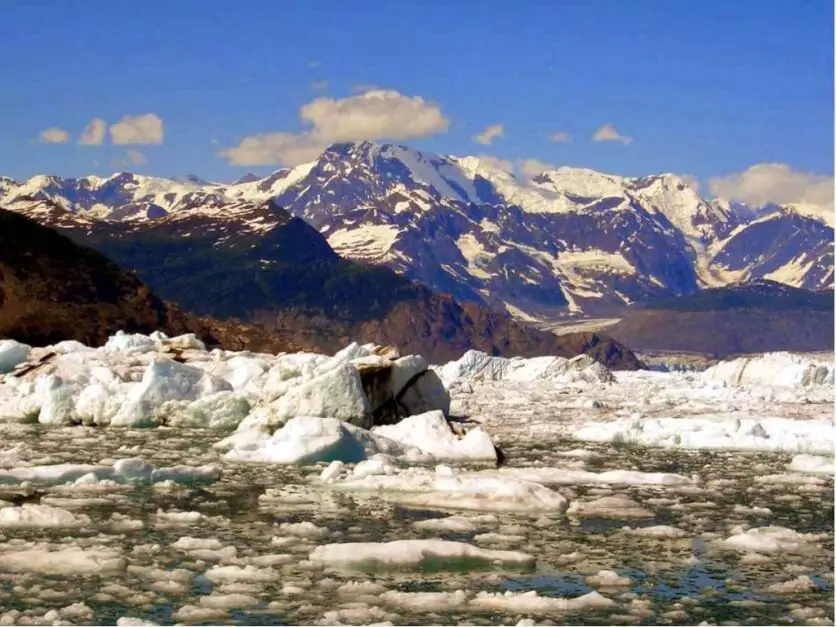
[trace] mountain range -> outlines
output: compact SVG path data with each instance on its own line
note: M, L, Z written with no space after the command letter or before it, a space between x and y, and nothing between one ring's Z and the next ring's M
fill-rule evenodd
M183 179L153 178L125 172L107 178L38 176L22 182L0 177L0 205L49 225L79 230L118 224L129 230L158 219L200 215L223 241L226 218L268 199L315 227L343 258L389 267L401 275L457 299L506 311L522 321L573 315L617 315L628 306L761 279L809 290L829 289L833 283L833 217L828 209L808 205L752 207L722 200L702 198L686 178L672 174L641 177L618 177L584 169L561 167L529 178L515 175L509 165L488 157L457 157L433 155L397 145L362 142L330 145L314 162L259 178L249 175L232 184L206 182L192 175ZM256 218L242 227L255 234L269 230Z
M0 335L37 345L71 338L98 345L116 330L139 331L196 332L209 343L237 350L310 350L333 353L354 340L394 346L405 353L419 353L439 364L472 349L505 356L559 355L569 357L584 353L613 368L638 368L639 362L629 349L605 336L580 332L560 337L518 323L509 316L474 303L459 303L448 295L438 294L387 269L340 258L318 231L271 202L236 201L212 211L181 212L145 221L107 221L72 215L51 200L29 200L30 213L39 219L0 209Z

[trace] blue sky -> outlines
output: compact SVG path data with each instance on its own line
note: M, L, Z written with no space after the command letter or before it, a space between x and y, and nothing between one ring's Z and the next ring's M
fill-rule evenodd
M435 104L446 124L446 132L429 122L424 137L392 138L400 143L443 154L486 154L510 161L536 159L550 164L583 166L618 174L637 175L668 171L706 178L742 171L757 163L784 163L799 172L833 174L833 3L829 0L570 0L371 2L299 2L195 0L116 2L112 0L4 0L0 108L0 173L21 179L40 172L71 176L128 169L167 177L193 173L212 180L232 180L248 172L263 173L279 168L263 150L257 164L232 165L218 153L258 134L311 132L299 117L300 107L318 98L351 99L367 85L397 92L404 102L419 96L426 107ZM150 126L120 134L122 145L112 145L109 132L100 146L79 146L81 131L96 117L110 126L126 117L153 114L162 122L162 139ZM608 123L631 141L592 141L593 133ZM502 124L504 133L485 146L472 138L491 125ZM53 127L70 135L64 143L41 142L38 134ZM570 134L571 142L551 142L554 133ZM333 136L322 130L318 142Z

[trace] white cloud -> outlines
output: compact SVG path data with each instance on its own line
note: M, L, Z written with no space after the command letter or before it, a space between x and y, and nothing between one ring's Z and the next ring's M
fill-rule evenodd
M567 143L571 142L571 135L566 132L556 132L550 135L550 141L554 143Z
M142 166L148 163L144 155L135 149L129 149L122 158L113 162L114 167Z
M328 82L323 80L324 81L317 81L310 84L310 88L316 90L323 90L328 88L329 84Z
M281 164L291 166L312 160L332 143L368 140L419 138L446 131L449 127L449 120L442 112L438 104L417 96L410 97L393 90L373 90L362 94L340 99L318 98L300 108L299 115L302 122L310 126L310 130L300 133L274 132L245 137L238 145L221 151L220 155L234 165L262 165Z
M151 113L135 116L126 115L118 122L110 126L111 143L118 145L143 144L163 144L163 121L156 115Z
M107 127L105 120L99 118L95 118L86 125L78 143L85 146L101 146L103 143Z
M46 143L55 144L66 143L69 139L69 133L62 129L53 127L44 130L39 135L39 141Z
M630 144L633 141L633 137L624 136L619 133L613 124L607 123L597 129L592 138L593 141L599 142L610 141L619 142L626 146Z
M701 182L699 178L693 175L689 174L681 174L679 175L695 192L699 192L701 186Z
M491 125L485 128L480 134L474 135L472 139L476 142L483 145L490 145L494 139L500 138L504 136L504 125L500 124L494 124L496 125Z
M290 166L296 165L314 160L327 146L316 142L310 134L297 134L282 132L274 132L245 137L237 146L222 150L219 154L228 160L231 165L265 165L280 164Z
M709 189L716 197L743 202L753 205L762 205L770 203L781 204L810 204L826 207L832 206L834 199L834 176L824 175L793 170L789 165L778 163L760 163L752 166L742 173L733 173L723 177L716 177L709 180Z
M517 166L520 172L527 178L533 178L545 171L557 169L555 165L535 159L524 159L517 162Z

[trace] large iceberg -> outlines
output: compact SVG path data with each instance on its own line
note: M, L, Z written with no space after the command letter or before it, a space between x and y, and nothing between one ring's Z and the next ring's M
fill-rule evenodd
M607 383L615 381L613 375L605 366L585 354L570 358L551 356L524 358L519 357L511 358L494 357L480 351L469 350L459 359L437 368L441 378L446 382L465 380L486 382L499 381L529 382L538 381L546 381L554 383L574 383L578 382L599 383Z
M447 415L451 398L440 379L420 355L401 356L392 348L352 343L333 356L309 353L275 355L207 349L192 333L170 338L159 332L147 335L118 332L97 350L76 342L62 342L54 346L33 349L12 340L0 340L0 373L7 373L0 381L0 420L60 425L88 425L133 427L170 426L255 430L267 438L293 417L306 416L337 419L363 428L396 422L408 416L438 409ZM238 437L249 440L254 436L241 433Z
M752 385L797 388L819 385L834 385L834 362L785 352L774 352L760 355L743 357L719 362L702 373L702 379L704 383L732 386Z

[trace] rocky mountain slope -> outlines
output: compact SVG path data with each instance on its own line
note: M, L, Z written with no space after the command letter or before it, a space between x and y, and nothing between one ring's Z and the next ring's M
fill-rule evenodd
M78 216L68 223L66 209L50 201L28 200L33 214L54 224L76 242L93 248L133 271L159 295L191 313L216 319L201 323L237 348L268 345L265 335L297 348L332 352L354 340L394 345L403 351L419 353L436 362L449 360L472 348L496 355L554 355L570 357L584 352L613 367L632 368L639 364L629 349L605 337L589 333L558 337L516 323L507 316L471 303L462 305L448 296L440 296L386 268L360 264L340 258L316 230L271 202L255 203L241 201L195 212L184 211L151 220L112 222ZM88 300L101 301L99 294L85 292L78 287L96 270L73 262L73 255L92 255L56 233L14 214L3 212L19 221L4 229L4 237L15 241L27 255L11 257L7 265L17 274L29 272L26 258L54 258L49 245L39 242L60 241L58 259L42 272L44 276L32 290L40 303L52 289L44 286L43 298L37 286L63 285L54 298L58 303L77 298L82 309L62 310L60 331L65 335L75 316L85 315ZM109 319L98 329L98 313L82 321L92 334L96 328L102 336L82 338L89 343L104 338L115 330ZM55 323L42 306L35 316L46 328ZM134 330L149 331L163 319L150 317ZM163 317L170 310L157 298L154 305ZM28 286L16 291L20 302L27 303ZM234 318L257 326L216 320ZM132 276L134 288L149 290ZM108 263L101 255L94 254L95 263ZM110 272L121 273L113 264Z
M616 177L588 170L564 167L544 172L527 181L512 174L506 165L489 158L436 156L396 145L365 142L332 145L314 162L257 179L249 176L232 185L206 183L195 179L169 180L122 173L109 178L85 177L74 180L40 175L22 183L0 178L0 205L34 216L33 200L49 199L72 213L61 220L84 218L132 223L189 213L221 215L238 202L272 199L322 232L335 251L346 258L383 265L457 299L492 305L523 319L532 315L550 317L569 313L603 315L621 311L628 304L694 293L699 289L764 278L809 290L833 286L833 217L808 207L746 207L718 200L706 201L681 177L672 174L635 178Z
M174 335L193 332L210 345L221 345L230 330L231 348L237 345L236 337L246 333L263 347L268 343L264 333L236 328L230 323L216 323L191 316L159 298L139 279L96 251L78 245L59 233L20 215L0 209L0 337L9 337L28 344L43 345L71 339L94 345L103 344L110 335L119 330L147 333L158 330ZM269 347L275 350L294 348L292 344L277 342L275 334Z
M788 350L797 351L834 351L834 294L832 290L816 292L794 288L771 281L757 281L748 284L704 290L698 294L663 300L631 311L619 322L603 331L639 350L653 350L699 352L722 358L737 354Z

